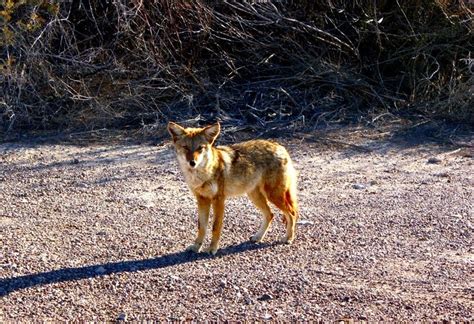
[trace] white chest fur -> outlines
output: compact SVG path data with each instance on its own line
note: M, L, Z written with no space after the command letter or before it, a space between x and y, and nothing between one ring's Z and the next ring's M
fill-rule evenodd
M186 181L188 185L193 192L198 193L203 196L211 198L217 194L218 190L218 186L216 182L212 180L212 178L205 171L198 168L191 168L186 160L178 157L178 161Z

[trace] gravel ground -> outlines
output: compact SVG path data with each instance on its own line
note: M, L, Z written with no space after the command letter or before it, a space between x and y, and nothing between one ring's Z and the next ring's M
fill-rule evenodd
M293 140L283 141L291 154L299 171L299 196L301 212L295 243L290 246L275 243L284 232L279 218L272 226L264 244L252 244L247 240L258 228L260 216L247 198L232 199L227 204L221 249L216 257L182 252L192 242L196 229L195 204L179 171L170 143L155 145L113 143L89 145L5 143L0 146L0 322L43 320L113 321L118 320L276 320L456 320L473 321L473 274L474 256L472 239L474 188L472 151L420 142L416 145L372 139L364 135L356 145L333 146L317 142Z

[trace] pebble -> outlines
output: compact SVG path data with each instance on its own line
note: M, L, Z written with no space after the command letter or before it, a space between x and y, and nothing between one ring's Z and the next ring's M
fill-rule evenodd
M364 184L356 183L355 185L354 183L352 187L355 189L360 190L366 189L366 186Z
M263 315L263 319L265 320L269 320L272 319L272 315L268 313L266 313Z
M270 295L268 294L264 294L257 299L260 301L266 301L271 300L274 298Z
M250 305L254 303L254 302L251 297L247 296L244 298L244 300L245 304Z
M169 275L169 278L176 281L181 281L183 280L179 277L175 275Z
M441 163L442 160L440 158L436 157L430 157L427 161L427 163L432 164L436 164Z
M298 220L296 223L296 224L301 225L313 225L314 223L314 222L307 220L301 219L303 220Z

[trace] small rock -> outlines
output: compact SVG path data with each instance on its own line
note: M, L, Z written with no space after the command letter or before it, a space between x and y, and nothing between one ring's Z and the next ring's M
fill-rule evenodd
M147 209L147 208L151 208L155 206L156 205L152 202L146 202L142 204L139 207Z
M441 163L442 160L440 158L436 157L430 157L427 161L427 163L432 164L436 164Z
M342 302L345 302L346 303L351 301L351 298L348 296L346 296L342 298Z
M96 268L95 272L98 274L102 274L106 272L106 269L102 266L100 266Z
M176 281L182 281L181 278L175 275L170 275L169 278Z
M250 305L254 303L254 301L248 296L247 295L244 299L245 304Z
M126 319L126 314L122 313L120 313L117 318L117 321L125 321Z
M378 193L377 189L375 188L369 188L368 191L369 194L374 194Z
M301 225L313 225L314 223L314 222L307 220L301 219L303 220L298 220L296 223L296 224Z
M355 185L354 183L352 187L355 189L360 190L366 189L366 186L364 184L356 183Z
M75 158L72 160L72 164L79 164L80 160L79 162L79 159Z
M265 320L269 320L272 319L272 315L268 313L266 313L263 315L263 319Z
M266 301L271 300L274 298L270 295L268 294L264 294L257 299L260 301Z

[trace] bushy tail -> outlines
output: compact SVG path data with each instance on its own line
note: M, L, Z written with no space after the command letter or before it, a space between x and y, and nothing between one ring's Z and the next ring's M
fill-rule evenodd
M285 193L285 205L287 210L289 214L297 220L299 216L299 209L296 195L296 191L295 188L290 187Z
M295 222L299 216L299 211L297 197L297 173L292 164L291 158L288 160L286 167L276 180L270 182L265 184L263 192L264 192L266 197L277 207L284 213L282 221L287 224L287 217L291 217Z

